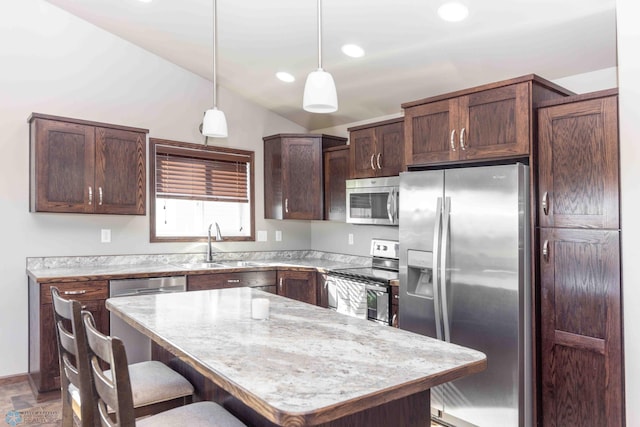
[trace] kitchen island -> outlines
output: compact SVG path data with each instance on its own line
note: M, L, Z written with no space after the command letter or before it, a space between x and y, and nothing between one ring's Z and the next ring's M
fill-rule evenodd
M429 426L429 388L486 369L486 359L483 353L368 321L342 315L333 311L249 288L229 289L128 297L107 299L107 308L167 350L270 423L285 426L321 425L326 426L382 425ZM269 299L269 320L254 320L251 316L251 301L257 297Z

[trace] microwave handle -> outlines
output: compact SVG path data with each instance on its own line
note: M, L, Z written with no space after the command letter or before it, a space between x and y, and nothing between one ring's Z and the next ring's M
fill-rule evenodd
M388 216L390 223L394 224L397 212L396 211L396 192L395 188L393 189L392 189L388 196L387 201L387 210Z

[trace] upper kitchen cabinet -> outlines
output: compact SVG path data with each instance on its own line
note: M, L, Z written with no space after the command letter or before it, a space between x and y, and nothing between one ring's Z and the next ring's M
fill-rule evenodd
M323 149L346 144L346 138L320 134L279 134L263 138L264 142L264 175L265 219L292 219L319 220L323 219Z
M324 220L346 221L346 181L350 176L349 157L350 159L350 148L347 144L343 146L327 148L323 153L324 181Z
M33 113L29 118L30 128L30 211L35 212L55 212L144 215L146 198L146 174L145 170L146 156L145 143L148 130Z
M535 75L530 75L443 95L402 104L405 113L404 122L405 144L405 161L407 165L424 165L510 158L528 157L532 150L533 132L533 105L542 101L570 95L572 93Z
M615 229L619 228L619 209L617 97L609 91L599 93L598 97L539 109L539 189L538 214L541 227L582 228L596 228Z
M398 118L380 122L372 123L360 126L349 128L350 138L350 152L351 178L367 178L381 176L395 176L405 169L404 156L404 118Z

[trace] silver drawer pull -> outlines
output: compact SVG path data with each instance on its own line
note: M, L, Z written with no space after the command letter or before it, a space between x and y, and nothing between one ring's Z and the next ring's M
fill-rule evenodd
M63 294L66 295L82 295L87 293L87 290L78 290L76 291L64 291Z
M230 283L238 283L241 281L238 279L228 279L227 282Z
M103 192L102 187L100 187L98 188L99 192L99 203L97 203L101 206L103 203Z
M548 215L549 211L549 205L548 192L544 192L542 199L542 205L543 211L545 215Z
M393 298L395 299L399 299L399 295L394 295Z

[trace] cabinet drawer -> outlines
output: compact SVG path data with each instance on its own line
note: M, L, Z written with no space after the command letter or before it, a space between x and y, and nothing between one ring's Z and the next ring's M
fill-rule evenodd
M224 273L197 275L191 275L187 277L187 288L189 291L211 289L218 289L249 286L254 287L276 285L276 271L250 271L248 272Z
M42 284L40 288L41 294L41 304L52 304L52 298L50 288L53 286L57 287L62 297L68 299L72 299L80 301L99 300L108 298L108 281L85 281L81 282L53 283Z

